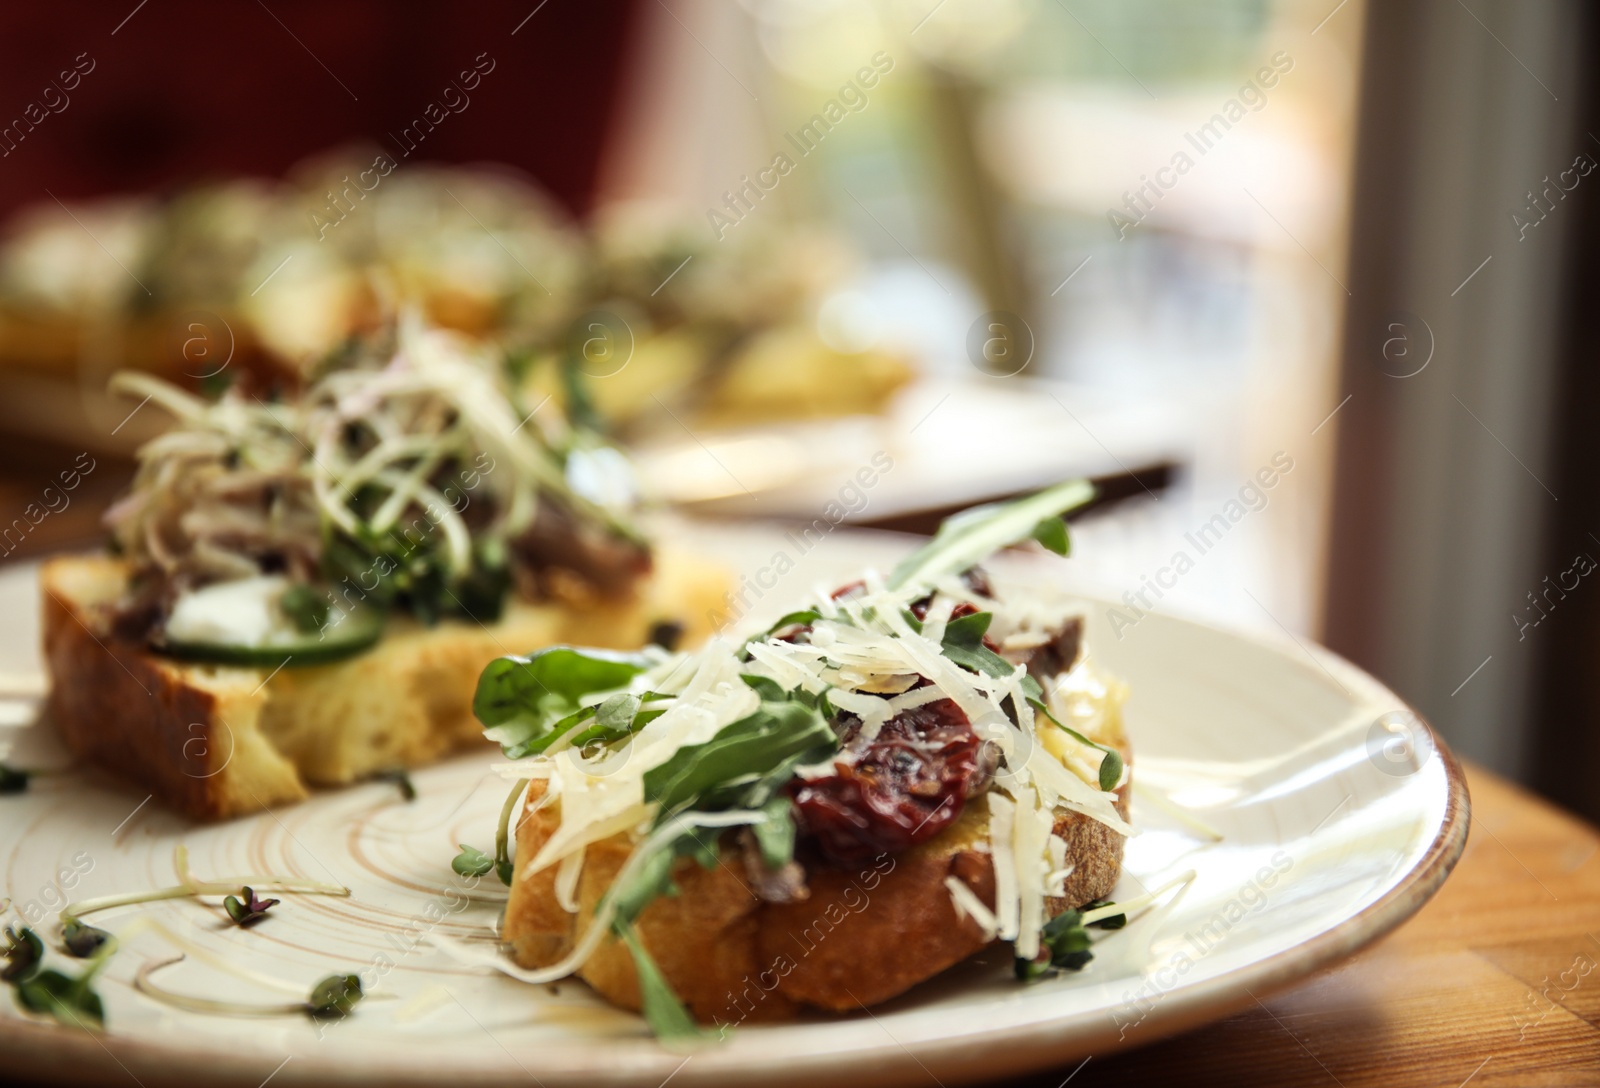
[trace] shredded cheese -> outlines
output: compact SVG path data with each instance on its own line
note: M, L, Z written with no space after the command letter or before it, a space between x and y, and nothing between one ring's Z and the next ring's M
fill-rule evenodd
M937 645L942 644L951 615L957 602L953 598L940 594L929 607L923 623L922 632L927 640Z
M1045 880L1047 895L1058 897L1064 894L1064 881L1074 870L1076 866L1066 863L1066 842L1052 831L1047 844L1047 851L1051 870Z
M1018 792L1010 846L1013 852L1013 865L1017 891L1018 926L1015 941L1017 957L1030 960L1036 958L1039 950L1040 931L1044 921L1045 839L1054 823L1047 809L1041 806L1035 790L1024 788Z
M998 923L994 914L967 884L954 875L945 877L944 883L951 895L954 907L960 917L969 917L975 921L983 931L985 940L993 940L998 932Z
M988 795L990 818L989 832L992 864L995 872L997 933L1002 939L1014 939L1018 936L1020 903L1013 838L1016 804L998 791L991 791Z

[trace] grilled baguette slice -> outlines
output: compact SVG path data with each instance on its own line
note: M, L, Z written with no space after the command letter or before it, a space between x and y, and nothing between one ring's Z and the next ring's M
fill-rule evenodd
M334 664L276 670L178 662L111 633L110 610L126 589L129 568L121 560L99 555L55 558L41 568L44 651L53 682L46 711L73 752L141 785L167 805L197 820L223 819L306 798L309 787L345 784L384 770L423 765L459 748L485 743L470 705L480 671L496 656L565 642L621 648L639 647L656 621L682 621L688 640L707 634L726 587L725 571L706 560L667 551L657 555L654 572L631 598L582 608L512 602L499 622L444 621L431 628L397 616L373 650Z
M719 865L708 871L691 859L680 859L673 872L680 894L657 899L642 912L635 927L672 988L699 1021L719 1026L794 1018L804 1006L844 1012L887 1001L989 946L980 924L956 910L946 878L962 880L991 910L995 902L995 875L989 850L987 805L976 801L940 836L900 855L884 855L852 871L817 867L806 875L810 894L804 901L780 904L760 901L751 887L744 847L722 845ZM569 953L633 848L633 839L622 833L588 847L576 888L576 914L560 907L555 886L557 865L529 873L532 857L559 825L558 803L540 807L544 783L534 780L517 831L517 870L502 932L519 966L546 967ZM1062 811L1053 829L1067 843L1066 860L1075 867L1064 882L1063 895L1048 902L1052 914L1108 896L1120 877L1124 836L1081 814ZM641 996L631 955L620 942L608 936L576 974L614 1004L637 1011ZM1126 819L1131 776L1117 790L1117 809Z

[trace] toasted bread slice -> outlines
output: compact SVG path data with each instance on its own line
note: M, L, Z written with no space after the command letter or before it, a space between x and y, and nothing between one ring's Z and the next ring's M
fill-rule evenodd
M657 556L654 572L630 598L581 608L513 602L495 625L449 620L427 628L407 618L393 618L375 648L340 663L273 670L178 662L112 634L109 611L127 587L128 567L106 556L59 557L40 570L45 657L53 680L46 711L75 754L141 784L163 802L195 819L222 819L305 798L310 786L345 784L381 771L426 764L455 749L485 742L470 707L477 678L490 659L564 642L632 649L644 643L654 622L678 621L690 640L707 634L727 584L724 570L705 560L669 552Z
M805 1006L844 1012L890 999L985 948L990 942L981 926L956 908L946 879L962 880L991 910L995 903L995 875L989 850L987 807L978 802L936 838L900 855L884 855L854 870L815 867L807 875L809 897L794 903L762 902L751 888L742 847L723 845L718 866L708 870L681 858L673 872L680 894L654 900L638 918L636 930L675 992L700 1022L719 1025L789 1019ZM528 872L533 856L559 825L558 804L540 805L544 784L535 779L517 829L517 871L502 931L518 964L530 968L548 966L568 954L582 935L578 921L590 919L634 846L630 836L620 833L587 848L577 884L575 914L562 909L556 893L557 866ZM1054 823L1073 869L1049 907L1052 914L1108 896L1120 877L1124 837L1105 825L1076 813L1062 812ZM610 1001L629 1010L641 1007L634 961L620 941L608 937L576 973ZM1126 818L1130 777L1117 790L1117 810Z

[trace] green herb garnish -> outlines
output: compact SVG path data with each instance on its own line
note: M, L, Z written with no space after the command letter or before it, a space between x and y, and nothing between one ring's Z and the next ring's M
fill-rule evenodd
M837 750L838 738L819 712L798 702L766 703L755 713L723 728L707 742L682 747L667 761L644 774L645 800L659 802L663 814L680 811L721 784L748 777L758 777L800 755L806 763L820 760Z
M482 877L495 868L494 858L482 851L465 844L460 844L460 853L452 860L451 869L463 877Z
M16 929L8 927L5 933L5 944L0 953L6 961L0 979L11 985L18 1005L24 1010L51 1016L64 1025L83 1028L103 1026L104 1012L101 1000L92 988L94 978L104 966L115 946L100 930L101 940L95 946L92 959L79 977L74 978L54 969L41 968L44 952L43 941L29 928Z
M641 1013L657 1039L667 1043L690 1041L706 1037L710 1034L699 1027L691 1014L678 997L640 940L631 922L613 926L632 956L638 978L641 998Z
M495 870L502 884L511 886L514 870L514 863L510 853L510 823L516 803L529 783L529 779L520 779L514 784L503 805L498 826L496 841Z
M11 983L30 976L37 968L43 957L44 951L43 942L31 928L23 926L20 930L13 927L6 927L4 948L0 948L0 956L5 962L4 967L0 967L0 981Z
M739 657L742 662L750 658L749 648L751 644L766 642L778 632L792 626L802 626L814 623L821 618L821 613L816 609L804 609L785 614L765 631L746 640L741 649Z
M68 953L76 958L83 959L91 957L103 947L111 935L107 932L82 922L76 918L68 918L63 925L63 943Z
M1064 557L1070 555L1070 541L1064 521L1058 516L1053 515L1045 518L1036 525L1031 534L1032 538L1054 554Z
M1019 957L1014 960L1016 976L1023 981L1032 981L1053 975L1060 969L1079 971L1094 957L1091 950L1092 940L1082 922L1083 910L1072 909L1063 912L1045 923L1040 934L1041 949L1038 959L1030 960Z
M985 646L982 640L993 618L991 613L978 612L952 620L948 623L941 647L946 657L964 668L998 677L1010 676L1017 667ZM1103 753L1098 774L1100 790L1107 791L1115 789L1123 775L1124 759L1116 748L1094 742L1057 719L1048 709L1043 699L1043 689L1032 675L1025 675L1020 682L1021 689L1030 706L1079 742ZM920 624L908 613L906 618L920 630Z
M224 909L235 924L241 927L247 927L258 922L266 916L268 910L280 902L276 899L259 899L251 887L243 887L241 896L228 895L224 901Z
M312 990L305 1008L308 1015L318 1019L342 1018L350 1013L351 1009L364 997L361 981L356 974L332 975L319 982Z
M75 979L53 969L43 970L13 984L18 1004L26 1010L51 1016L64 1025L83 1028L104 1026L104 1009L100 998L90 987L94 971L92 967L82 976Z
M1099 769L1099 785L1102 791L1110 791L1116 788L1122 777L1124 768L1124 762L1121 754L1116 748L1094 742L1057 719L1040 698L1029 697L1029 702L1036 712L1042 714L1058 727L1083 744L1101 751L1103 756Z
M996 677L1008 677L1016 671L1016 666L985 646L983 639L993 619L991 612L977 612L949 621L941 645L944 655L962 667ZM1024 692L1030 692L1027 681L1033 681L1033 688L1037 690L1037 682L1030 676L1023 682Z
M800 765L823 762L838 751L839 739L830 721L837 716L824 691L791 690L772 678L749 673L740 678L760 698L760 708L699 743L686 745L643 775L643 799L657 808L653 830L602 901L611 933L629 949L639 980L642 1013L658 1037L669 1041L704 1035L645 947L635 923L655 899L677 893L673 875L689 857L708 869L719 863L719 835L735 827L753 843L768 871L793 864L797 832L792 803L785 790ZM558 647L525 657L504 657L491 664L480 679L473 709L512 760L545 753L553 748L622 741L659 713L647 704L666 695L636 690L640 675L655 662L649 657ZM894 570L887 587L923 591L945 576L965 571L1000 548L1032 539L1054 553L1066 555L1071 544L1061 515L1090 501L1096 492L1087 481L1072 481L1015 502L971 510L948 520L935 537ZM993 677L1018 677L1020 696L1042 710L1044 694L1039 681L983 643L994 615L982 612L947 621L940 649L956 666ZM1042 955L1037 963L1018 961L1018 975L1028 979L1063 969L1079 970L1092 956L1083 911L1069 911L1049 921L1041 931ZM464 844L452 867L459 873L477 875L509 864L505 847L511 808L522 787L519 783L503 812L495 859ZM749 661L751 647L788 629L818 622L819 608L790 612L742 646L739 659ZM1101 768L1102 788L1109 789L1123 774L1120 756L1100 745L1105 754ZM919 631L923 625L907 612L904 620Z
M750 826L767 870L777 870L792 861L797 834L791 802L786 794L776 793L762 809L765 819Z
M472 708L489 738L501 744L507 757L514 760L541 753L594 712L579 705L583 696L624 687L651 663L642 655L557 646L527 656L504 656L488 664L478 682Z
M1063 483L1018 500L972 508L945 519L932 539L896 566L887 582L888 589L931 585L941 577L962 572L1001 549L1031 538L1039 540L1058 554L1066 554L1066 532L1063 525L1059 537L1043 523L1082 506L1095 498L1096 490L1089 481L1080 479Z

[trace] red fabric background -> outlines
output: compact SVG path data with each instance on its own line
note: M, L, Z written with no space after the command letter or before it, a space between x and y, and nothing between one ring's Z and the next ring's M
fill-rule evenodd
M394 134L420 117L453 77L485 52L496 62L462 113L449 115L410 158L459 162L494 160L527 170L576 213L587 210L636 26L636 0L527 0L457 4L291 0L150 0L135 12L136 2L4 6L0 11L0 127L8 127L78 55L87 52L96 66L70 94L70 105L45 119L0 162L0 216L53 194L63 200L245 174L277 175L309 153L364 138L397 155Z

